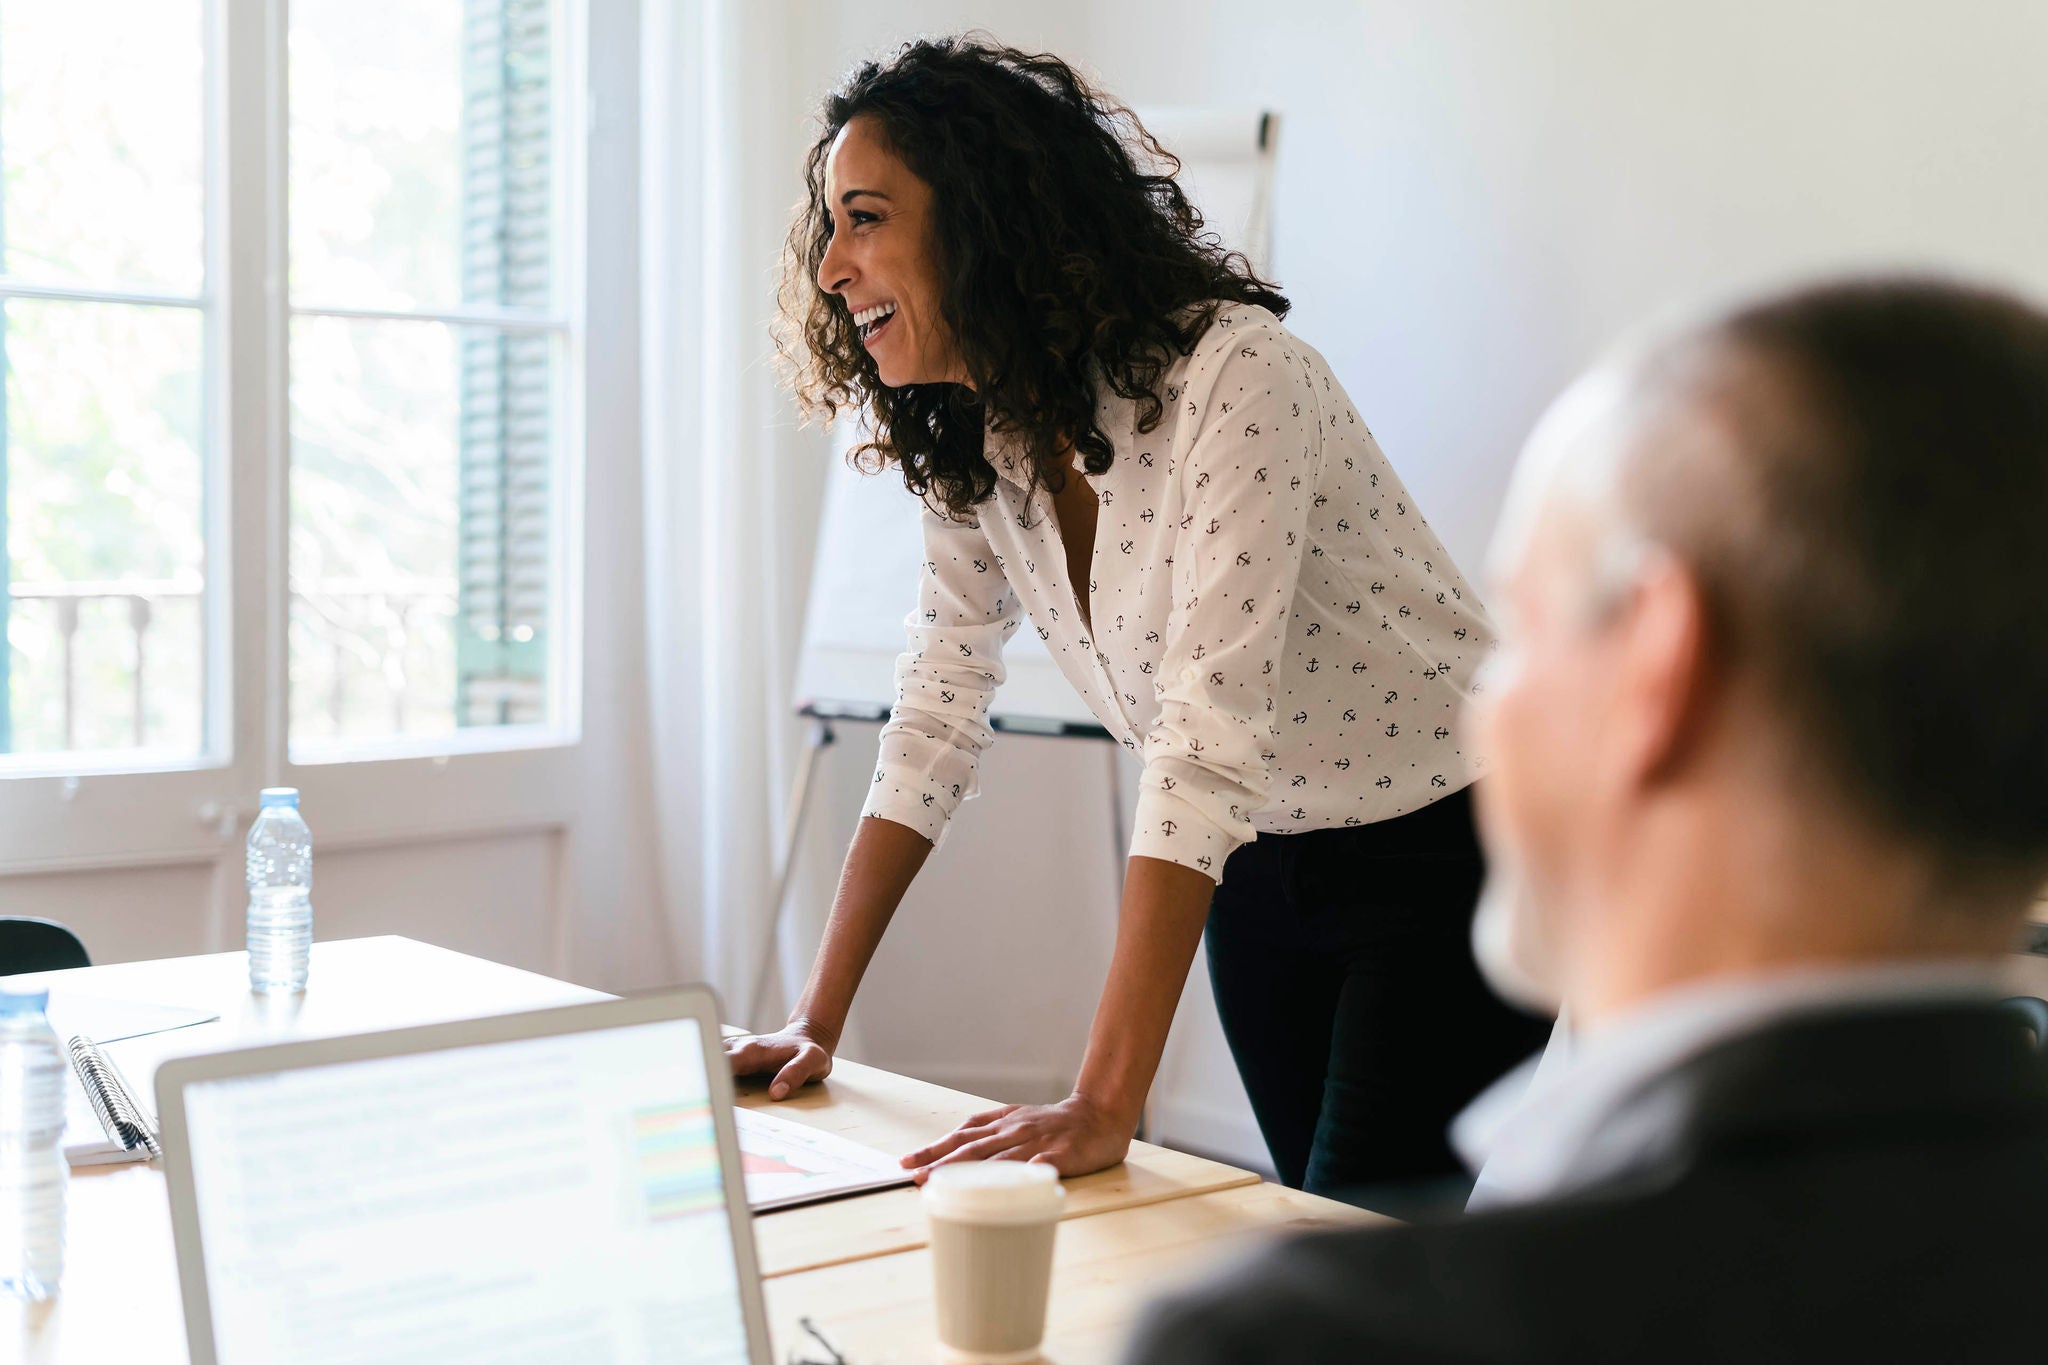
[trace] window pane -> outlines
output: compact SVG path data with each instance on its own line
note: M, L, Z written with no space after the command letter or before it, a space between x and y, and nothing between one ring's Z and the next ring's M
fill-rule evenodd
M294 0L290 8L290 200L292 293L298 302L403 310L442 310L463 304L548 308L552 280L553 186L550 0Z
M7 616L5 746L16 753L136 749L198 752L203 730L203 487L201 378L202 320L198 310L14 299L0 313L6 368L4 437L7 595L0 603Z
M0 242L4 242L4 273L36 282L125 286L196 296L201 286L203 261L203 25L201 0L8 0L0 5L0 169L4 169L4 202L0 202Z
M552 434L560 345L551 334L407 321L385 323L302 316L292 328L291 729L295 757L306 743L430 735L464 727L546 723L550 718L555 529L552 517Z

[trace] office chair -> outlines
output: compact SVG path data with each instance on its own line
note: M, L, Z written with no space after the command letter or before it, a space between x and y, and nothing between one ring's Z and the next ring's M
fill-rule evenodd
M91 966L89 955L83 943L71 929L57 921L28 917L0 917L0 976Z
M2032 1030L2037 1053L2048 1055L2048 1002L2033 996L2017 996L2002 1000L2002 1006L2020 1016Z

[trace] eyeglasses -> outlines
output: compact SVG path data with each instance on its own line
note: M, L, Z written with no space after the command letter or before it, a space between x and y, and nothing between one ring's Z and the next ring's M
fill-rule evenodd
M846 1357L837 1350L809 1317L799 1317L798 1324L805 1333L816 1341L825 1353L826 1359L814 1359L807 1353L799 1355L800 1348L793 1347L787 1355L787 1365L850 1365Z

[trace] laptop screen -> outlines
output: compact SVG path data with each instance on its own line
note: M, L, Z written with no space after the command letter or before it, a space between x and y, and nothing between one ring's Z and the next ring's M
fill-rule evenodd
M188 1139L216 1354L223 1365L262 1361L321 1362L747 1362L749 1355L699 1025L685 1018L191 1083L185 1091Z

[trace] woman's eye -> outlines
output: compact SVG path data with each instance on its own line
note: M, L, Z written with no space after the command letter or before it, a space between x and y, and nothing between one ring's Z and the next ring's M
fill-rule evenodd
M852 211L849 215L850 220L856 226L879 221L878 215L863 211Z

